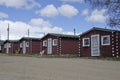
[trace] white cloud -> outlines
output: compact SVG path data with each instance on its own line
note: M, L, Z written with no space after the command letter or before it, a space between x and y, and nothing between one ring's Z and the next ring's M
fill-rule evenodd
M87 21L96 22L104 22L106 20L107 16L105 16L105 12L108 10L104 9L99 10L95 9L91 14L91 15L86 18Z
M8 22L10 26L10 39L19 39L24 36L24 37L27 36L27 32L29 28L30 32L30 36L32 37L36 37L41 38L39 37L43 36L43 33L62 33L63 31L64 30L60 27L53 26L52 24L47 21L46 21L42 19L38 18L39 19L31 19L29 23L29 24L19 21L15 21L15 22L8 20L2 20L4 21L0 20L0 26L3 26L1 27L0 28L0 30L2 39L5 39L3 40L7 39L7 32ZM37 24L38 23L40 22L40 24ZM34 24L36 23L37 25Z
M0 13L0 19L4 18L8 18L9 17L8 14L1 12Z
M78 2L83 3L85 1L83 0L60 0L66 3L67 2Z
M82 15L88 15L88 9L84 9L82 12Z
M3 5L7 7L17 8L21 8L30 9L36 6L40 6L41 5L34 0L0 0L0 5Z
M78 14L79 12L75 7L68 4L63 5L57 8L53 5L51 4L52 5L48 5L44 8L38 11L36 11L36 13L42 15L40 16L50 17L54 17L60 14L64 16L69 18L74 16Z
M48 5L44 8L39 11L35 12L38 13L43 16L49 17L53 17L58 15L59 14L58 11L55 6L51 4L52 5Z
M78 14L79 11L73 6L72 6L68 4L64 4L66 5L62 5L62 6L58 8L58 10L60 13L61 14L66 17L72 17Z
M51 27L52 26L50 22L49 21L45 21L41 18L36 18L38 19L34 18L30 20L29 24L33 26L42 27Z

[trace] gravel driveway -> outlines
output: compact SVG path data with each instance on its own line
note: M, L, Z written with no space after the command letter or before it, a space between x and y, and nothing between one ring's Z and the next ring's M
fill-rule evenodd
M14 56L10 56L0 55L0 80L120 80L120 61L105 61L101 60L83 59L78 59L72 58L68 59L62 58L42 58L26 57Z

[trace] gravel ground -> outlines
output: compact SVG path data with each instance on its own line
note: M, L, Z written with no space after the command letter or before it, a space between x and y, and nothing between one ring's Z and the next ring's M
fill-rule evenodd
M105 61L101 60L83 59L78 59L72 58L68 59L62 58L42 58L26 57L14 56L10 56L0 55L0 80L120 80L120 61Z

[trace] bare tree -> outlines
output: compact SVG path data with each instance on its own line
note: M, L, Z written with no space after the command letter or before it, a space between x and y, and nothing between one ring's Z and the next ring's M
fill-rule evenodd
M85 0L85 2L87 2L91 4L93 8L97 8L95 7L100 8L106 8L107 10L107 14L109 15L107 19L107 24L111 27L115 27L113 28L117 27L115 28L120 28L120 0Z

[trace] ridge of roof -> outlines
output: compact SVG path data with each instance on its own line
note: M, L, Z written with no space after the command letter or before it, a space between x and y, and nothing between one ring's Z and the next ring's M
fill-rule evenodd
M59 37L66 37L75 38L79 38L79 36L77 35L72 35L64 34L52 33L48 33L48 34Z
M89 31L96 30L107 31L111 32L112 31L116 31L120 32L119 30L108 29L104 28L94 27L84 32L79 35L80 36L89 32Z
M5 40L4 43L7 42L18 42L20 40Z
M40 40L40 38L32 37L23 37L19 40L23 39L32 40Z

